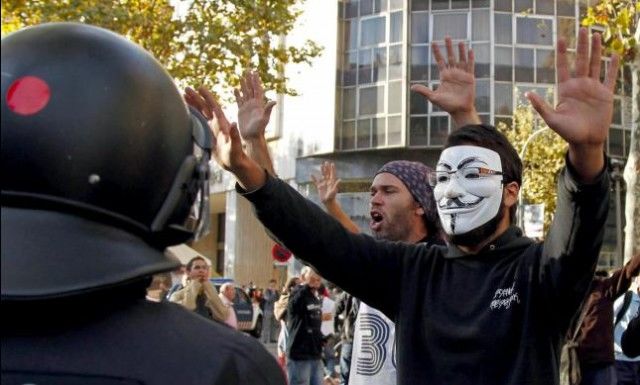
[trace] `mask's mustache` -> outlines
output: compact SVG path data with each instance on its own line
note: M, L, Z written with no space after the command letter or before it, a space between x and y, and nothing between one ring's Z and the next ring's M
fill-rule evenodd
M477 201L467 203L462 201L458 198L457 197L455 198L451 198L446 200L445 204L439 206L440 209L448 210L451 209L461 209L473 207L477 205L479 203L485 198L481 197L476 200Z

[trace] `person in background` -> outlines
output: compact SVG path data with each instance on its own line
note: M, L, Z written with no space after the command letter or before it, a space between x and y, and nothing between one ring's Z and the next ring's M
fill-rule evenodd
M286 356L289 334L286 323L287 317L287 310L290 297L292 292L301 282L300 277L294 276L288 279L281 292L280 298L279 298L274 305L274 316L280 324L280 330L277 343L277 357L278 361L286 375L287 369L287 361Z
M274 316L274 305L280 296L276 288L276 279L270 279L267 288L263 291L263 297L264 302L263 309L263 318L264 322L263 324L262 339L263 343L270 343L277 342L278 328L278 323Z
M233 307L233 303L236 295L235 290L235 286L233 282L227 282L221 285L219 297L223 305L224 305L228 312L227 316L224 320L225 323L232 328L238 330L237 316Z
M576 340L577 346L577 353L581 369L581 385L616 385L616 370L614 352L614 340L611 326L615 321L613 306L615 300L626 293L634 279L640 271L640 257L632 259L621 268L613 271L609 277L606 271L597 271L593 278L587 298L582 310L584 314Z
M179 288L170 295L169 301L177 303L194 312L206 318L220 322L225 322L229 317L230 312L220 299L217 290L209 280L209 266L203 257L198 256L191 259L186 266L187 279L184 287Z
M623 335L632 325L632 320L637 317L640 310L640 278L636 278L635 283L635 288L626 292L624 296L620 296L613 304L613 314L615 314L614 327L614 336L613 347L615 355L615 365L617 376L617 385L640 385L640 357L636 355L635 357L628 355L623 351L622 340ZM640 254L636 254L627 264L636 263L640 260ZM639 342L636 339L635 343L637 347Z

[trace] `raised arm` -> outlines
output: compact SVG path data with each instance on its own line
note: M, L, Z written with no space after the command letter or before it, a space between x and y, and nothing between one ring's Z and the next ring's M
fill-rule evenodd
M445 41L447 53L447 62L443 57L437 44L432 42L432 49L439 71L440 83L437 89L433 90L423 85L412 85L411 90L421 94L429 101L450 114L457 128L470 124L480 124L481 122L474 105L475 99L474 53L471 49L467 50L463 42L458 43L458 59L456 59L451 38L446 36Z
M591 37L591 55L589 55L589 37L586 27L579 30L575 71L575 76L571 76L568 63L566 43L564 39L558 39L557 50L558 101L555 108L550 105L541 97L533 93L527 93L526 96L550 128L556 132L569 143L568 157L582 183L592 183L603 169L605 162L603 148L612 120L613 106L613 91L619 68L619 57L614 54L604 82L600 81L602 43L600 33L594 33Z
M360 229L342 209L336 198L339 186L340 179L336 179L336 172L335 163L325 161L321 166L322 177L317 177L312 174L311 177L318 191L319 196L327 211L331 215L336 219L349 231L353 233L360 233Z
M234 90L236 100L238 108L238 123L241 137L244 141L247 155L253 159L271 175L276 175L274 170L272 158L270 156L265 134L266 127L269 122L272 110L276 103L275 101L266 101L261 80L257 72L254 71L250 72L246 72L241 81L241 88Z

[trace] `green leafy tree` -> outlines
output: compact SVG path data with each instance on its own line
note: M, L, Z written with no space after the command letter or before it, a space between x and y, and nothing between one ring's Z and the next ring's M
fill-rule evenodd
M521 187L523 204L544 204L545 209L544 222L544 228L545 234L552 220L556 207L556 185L559 172L565 164L564 155L567 150L567 144L560 136L550 129L542 120L538 118L534 110L528 105L518 104L513 116L513 125L509 126L503 122L498 123L497 129L504 134L514 146L517 152L523 156L523 182Z
M626 236L624 248L624 261L628 260L634 255L640 254L640 224L637 223L640 216L640 166L640 57L638 53L638 43L640 39L640 29L638 29L638 22L640 15L640 3L636 0L602 0L596 6L587 8L587 13L583 18L581 24L585 26L598 26L604 30L603 37L604 45L608 53L615 52L621 56L623 64L627 64L631 71L632 77L632 110L631 141L624 173L624 178L627 190L625 202Z
M201 0L172 2L164 0L2 0L2 35L27 26L48 22L70 21L87 23L103 27L121 34L138 43L154 55L182 85L203 85L220 90L220 84L236 87L242 74L247 68L256 68L261 76L266 88L282 93L295 94L295 90L287 87L287 80L284 76L284 66L288 63L308 62L320 54L321 48L311 40L300 46L285 46L281 41L281 36L285 36L293 29L295 22L302 12L299 8L301 0Z

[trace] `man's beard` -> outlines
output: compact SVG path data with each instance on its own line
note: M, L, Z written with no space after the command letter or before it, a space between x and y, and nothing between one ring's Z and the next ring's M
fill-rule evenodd
M462 234L447 235L450 243L462 246L474 246L479 244L487 239L494 234L503 215L503 211L507 209L501 201L500 208L494 217L486 223L474 229Z

